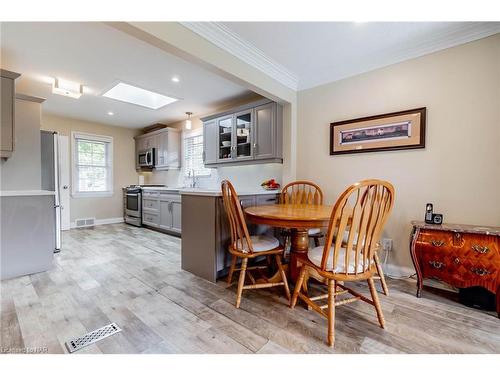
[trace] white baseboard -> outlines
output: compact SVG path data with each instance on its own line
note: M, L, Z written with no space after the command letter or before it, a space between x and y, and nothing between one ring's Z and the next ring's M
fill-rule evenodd
M412 275L416 272L414 268L413 267L409 267L392 264L384 264L382 267L385 274L396 277L408 277Z
M112 218L100 219L96 219L94 223L94 226L110 224L122 223L124 222L124 218L123 217L119 217L117 218ZM76 224L75 222L71 222L70 227L72 229L76 228Z

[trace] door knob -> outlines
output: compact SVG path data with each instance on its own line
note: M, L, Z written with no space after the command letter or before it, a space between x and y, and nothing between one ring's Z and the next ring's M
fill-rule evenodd
M64 189L68 189L68 185L64 185L63 188Z

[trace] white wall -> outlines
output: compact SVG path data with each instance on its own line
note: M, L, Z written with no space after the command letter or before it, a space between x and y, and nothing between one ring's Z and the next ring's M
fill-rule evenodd
M394 209L385 231L386 236L394 239L394 248L389 261L397 266L412 267L408 247L412 220L423 220L426 202L434 202L435 212L443 213L445 222L500 226L500 34L491 37L329 84L298 92L298 136L297 177L315 181L325 190L327 202L332 203L347 186L359 180L370 178L387 179L395 185L396 199ZM331 122L427 106L426 149L329 156L329 126Z
M1 161L1 190L40 190L41 186L41 159L40 126L41 106L40 102L18 99L15 100L15 148L13 153L10 158Z

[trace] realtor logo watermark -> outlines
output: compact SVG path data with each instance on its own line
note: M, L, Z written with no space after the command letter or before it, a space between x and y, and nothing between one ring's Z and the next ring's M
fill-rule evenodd
M7 348L9 347L0 347L0 354L41 354L48 353L48 347L13 347Z

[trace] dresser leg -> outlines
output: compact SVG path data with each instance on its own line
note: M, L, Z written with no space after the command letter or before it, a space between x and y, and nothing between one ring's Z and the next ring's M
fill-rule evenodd
M500 319L500 285L497 290L496 297L496 309L498 318Z
M419 236L420 230L420 228L416 227L414 227L412 232L410 244L410 252L413 263L416 271L417 277L417 288L416 297L419 298L421 297L421 293L423 285L423 277L418 259L416 255L415 248L416 243Z

